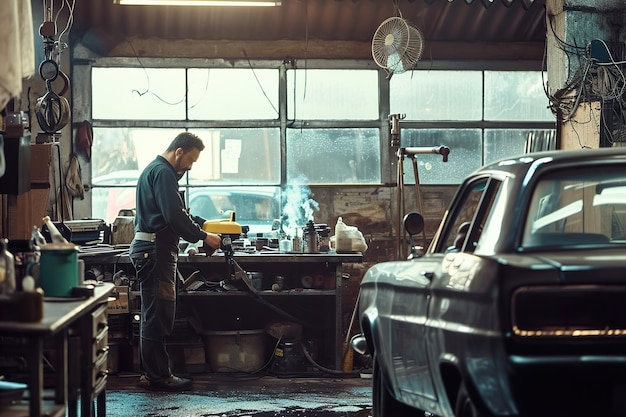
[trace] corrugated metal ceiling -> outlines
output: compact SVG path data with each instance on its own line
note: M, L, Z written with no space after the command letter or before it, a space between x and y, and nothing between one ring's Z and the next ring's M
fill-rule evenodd
M282 6L269 8L136 6L113 5L113 0L76 0L73 28L74 39L81 37L90 30L100 33L123 37L206 40L263 40L267 41L282 40L371 41L374 32L384 20L400 12L402 16L419 27L427 41L466 42L545 42L545 0L511 0L454 0L282 0Z

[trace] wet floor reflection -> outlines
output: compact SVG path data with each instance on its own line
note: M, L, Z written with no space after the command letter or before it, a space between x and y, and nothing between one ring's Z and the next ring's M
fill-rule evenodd
M369 417L371 409L369 398L363 397L346 397L344 393L340 393L335 397L327 397L300 395L289 398L274 398L264 394L252 394L229 397L217 396L213 393L199 394L153 394L126 392L107 392L107 416L124 417L180 417L187 416L218 417Z
M200 386L194 386L194 390L181 393L156 393L133 388L124 388L108 387L106 395L106 415L116 417L187 417L191 416L206 417L371 417L371 386L369 381L357 379L290 379L282 380L263 378L258 380L229 380L209 381Z

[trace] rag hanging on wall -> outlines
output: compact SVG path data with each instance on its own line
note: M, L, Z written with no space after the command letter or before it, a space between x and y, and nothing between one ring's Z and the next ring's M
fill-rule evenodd
M75 124L76 128L75 137L75 144L77 149L84 151L88 162L90 161L91 157L91 150L93 142L93 130L92 126L89 121L85 120Z

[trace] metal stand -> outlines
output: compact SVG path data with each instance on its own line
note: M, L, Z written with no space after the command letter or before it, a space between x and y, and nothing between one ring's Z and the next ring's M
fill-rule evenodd
M397 259L404 259L401 255L402 241L401 237L403 228L403 218L407 214L405 198L404 181L404 161L405 157L410 157L411 159L415 182L415 190L416 204L419 212L423 215L424 211L417 164L417 154L439 154L443 156L443 162L447 162L450 151L449 147L445 146L423 147L400 147L401 142L400 139L401 133L400 120L404 119L406 115L400 114L395 114L388 116L391 123L391 147L398 147L397 155L398 159L397 170L397 183L398 187L397 200L397 211L398 209L397 224L396 247ZM423 247L426 248L426 235L425 227L422 231L423 243Z
M412 166L415 180L415 192L416 204L419 212L423 215L424 211L417 162L416 154L439 154L443 156L443 162L447 162L450 149L445 146L436 146L434 147L412 147L400 148L397 153L398 159L397 182L398 186L397 201L398 212L397 221L397 237L398 259L401 259L401 231L403 230L402 223L404 217L407 213L406 208L404 173L404 157L411 157ZM425 229L422 229L423 247L426 248L426 236Z
M239 280L243 282L250 294L257 298L258 298L258 292L248 277L247 273L234 259L234 251L232 245L232 241L230 237L224 236L222 240L221 248L223 252L227 264L226 281L233 282Z

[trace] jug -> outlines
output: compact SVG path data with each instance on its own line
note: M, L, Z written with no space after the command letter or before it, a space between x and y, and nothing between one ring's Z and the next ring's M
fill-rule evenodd
M16 290L15 268L14 257L8 249L8 241L6 238L0 239L0 298L11 298Z

